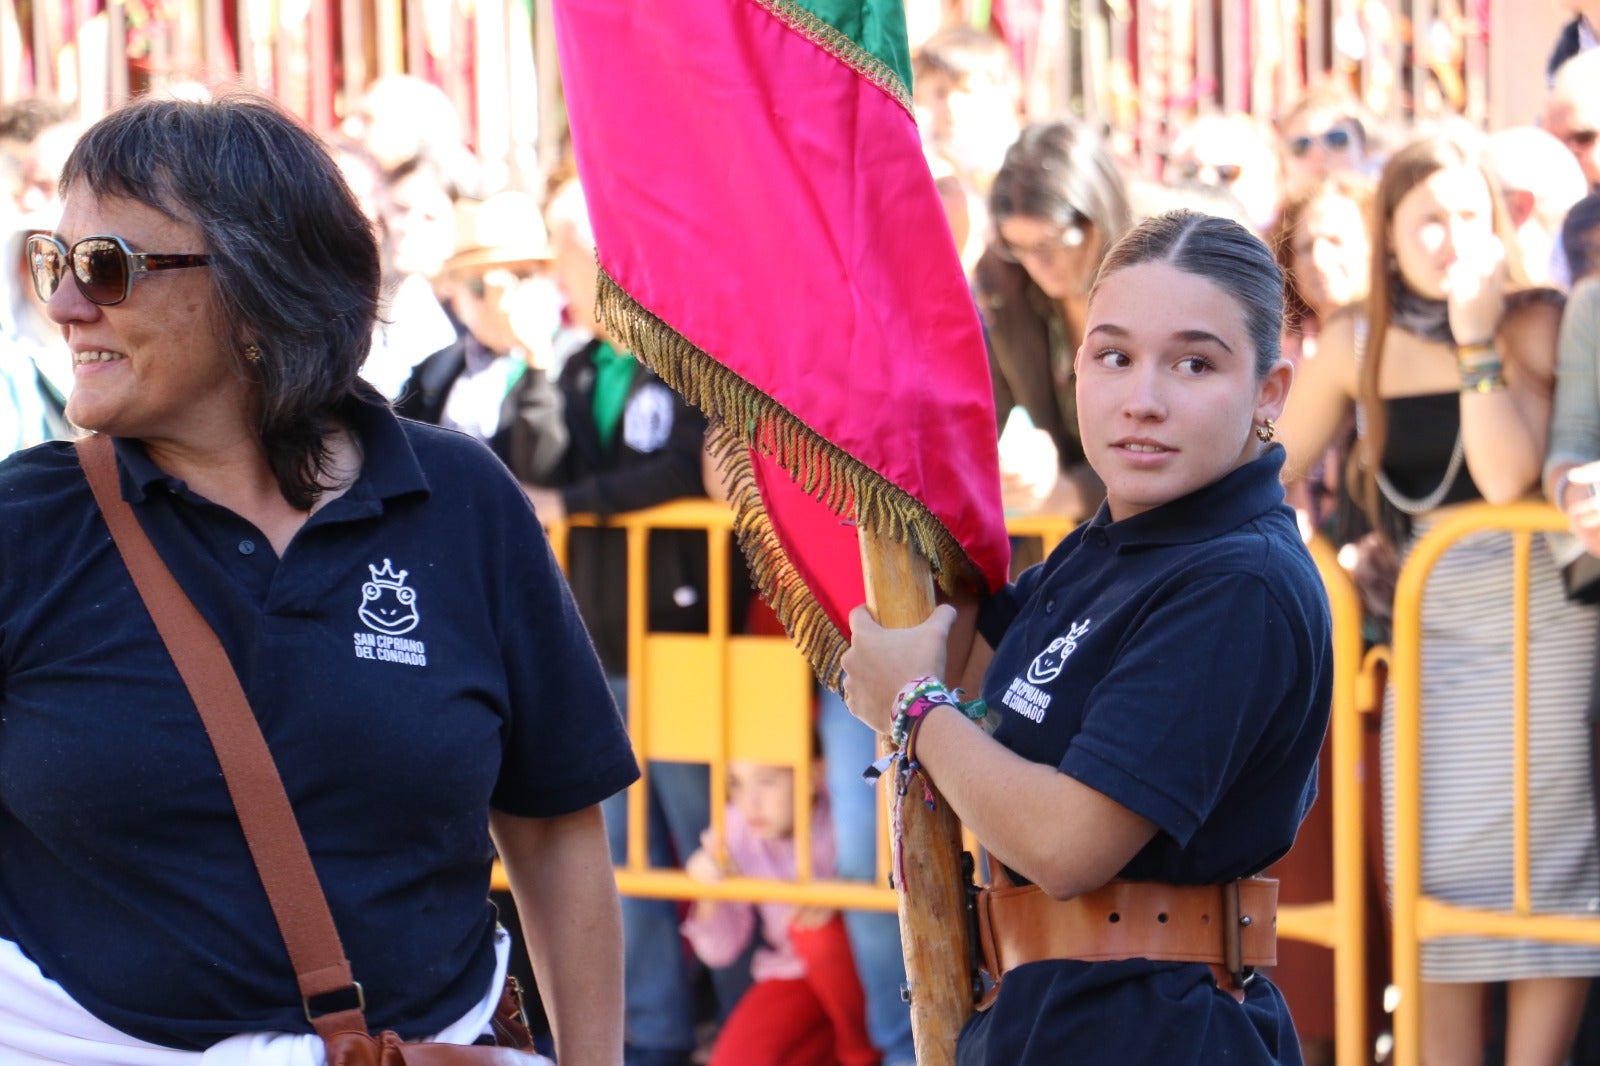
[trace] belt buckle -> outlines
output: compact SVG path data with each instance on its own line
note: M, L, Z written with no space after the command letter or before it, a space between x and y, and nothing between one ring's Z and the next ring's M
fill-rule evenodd
M1250 915L1242 914L1241 882L1236 879L1222 886L1223 904L1223 946L1224 964L1235 989L1243 989L1254 977L1254 968L1243 965L1243 931L1254 921Z

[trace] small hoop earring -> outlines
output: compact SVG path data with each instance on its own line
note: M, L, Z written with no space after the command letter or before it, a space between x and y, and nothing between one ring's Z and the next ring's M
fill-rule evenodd
M249 344L244 350L244 356L247 361L253 364L261 363L262 355L261 349L256 344Z
M1254 432L1257 439L1263 443L1270 443L1275 435L1275 425L1273 420L1269 418L1263 420L1263 424L1255 428Z

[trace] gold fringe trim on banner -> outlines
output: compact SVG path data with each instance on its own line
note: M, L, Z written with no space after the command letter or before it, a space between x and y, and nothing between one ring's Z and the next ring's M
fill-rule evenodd
M877 85L911 113L913 107L910 89L896 71L876 55L794 0L754 0L791 28L846 64L863 77Z
M597 315L615 341L637 356L690 403L705 412L713 427L711 449L729 486L738 540L749 562L756 585L824 683L836 689L840 681L839 660L848 645L847 637L835 627L789 560L762 505L748 451L751 447L784 467L808 495L875 534L907 545L929 561L934 580L948 593L987 587L984 577L946 526L919 500L813 430L790 411L705 352L649 311L601 268L598 280Z

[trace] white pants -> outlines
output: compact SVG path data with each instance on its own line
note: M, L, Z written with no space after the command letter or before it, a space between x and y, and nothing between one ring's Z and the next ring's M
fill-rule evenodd
M47 977L11 941L0 938L0 1062L73 1066L324 1066L325 1056L321 1039L311 1034L267 1033L242 1034L223 1040L203 1052L180 1051L141 1041L106 1025L74 1001L59 984ZM505 980L510 943L507 932L497 929L495 977L485 998L458 1021L430 1039L441 1043L469 1044L487 1032Z

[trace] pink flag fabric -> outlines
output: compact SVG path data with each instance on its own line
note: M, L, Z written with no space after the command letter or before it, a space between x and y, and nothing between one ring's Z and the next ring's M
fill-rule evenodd
M738 531L759 586L825 681L837 685L848 612L864 598L856 525L903 541L928 558L941 588L986 590L1005 583L1009 554L1000 499L995 415L981 326L915 129L905 77L869 47L884 40L856 30L899 2L805 5L777 0L696 0L686 3L645 3L634 0L558 0L554 11L573 143L598 245L601 319L608 331L711 417L739 512Z

